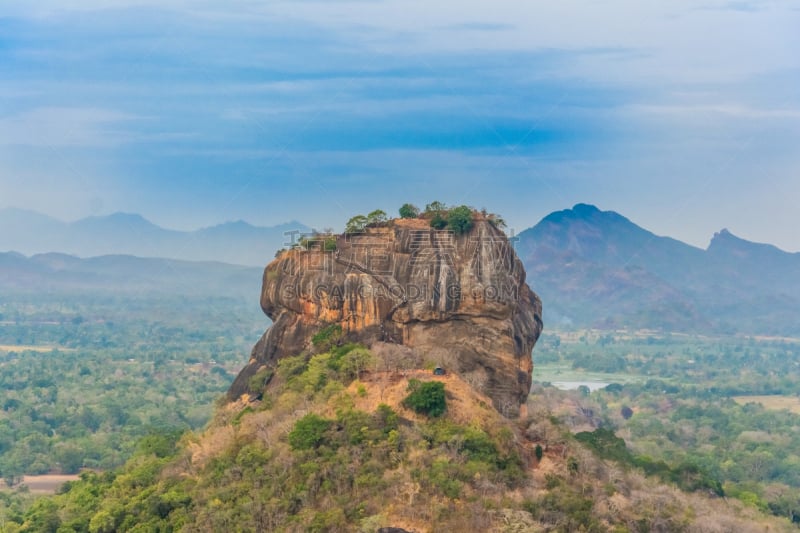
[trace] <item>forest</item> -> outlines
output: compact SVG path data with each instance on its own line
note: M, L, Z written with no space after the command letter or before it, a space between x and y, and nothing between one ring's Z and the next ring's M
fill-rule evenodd
M139 440L153 431L200 429L210 418L215 400L226 390L244 360L251 344L268 322L258 308L240 299L219 297L183 297L159 294L119 297L103 293L51 295L5 295L0 302L0 386L4 392L0 409L0 475L7 484L14 485L23 474L76 473L83 469L107 470L120 465L131 456Z
M568 395L575 409L564 413L563 419L577 425L585 424L611 429L624 440L631 453L670 465L695 465L720 485L725 495L737 498L757 508L800 523L800 353L800 340L786 338L718 337L660 334L654 332L618 333L583 331L545 334L536 348L534 379L539 382L532 395ZM556 391L551 383L565 378L573 381L588 380L575 391ZM593 392L589 391L591 382L607 385ZM575 410L592 416L574 416Z
M0 521L20 523L48 505L18 484L24 474L80 473L90 486L109 487L143 460L152 469L174 455L175 441L186 442L206 426L224 393L268 321L253 303L232 297L184 297L153 293L121 298L103 292L43 296L5 295L0 303L0 384L5 392L0 409L0 475L11 488L0 492ZM653 331L548 330L534 349L534 386L529 403L547 419L565 429L599 457L687 489L732 497L755 510L800 522L800 346L797 339L667 334ZM555 385L563 381L583 383L575 390L559 390ZM154 460L134 459L157 450Z

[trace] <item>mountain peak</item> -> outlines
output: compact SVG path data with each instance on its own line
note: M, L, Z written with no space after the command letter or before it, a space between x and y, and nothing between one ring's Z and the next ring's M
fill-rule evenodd
M593 204L577 203L572 208L553 212L546 216L542 221L557 224L579 221L595 223L598 222L629 222L628 219L619 214L614 211L603 211Z
M778 248L772 244L760 243L747 240L737 236L730 232L726 227L715 233L707 249L710 252L715 254L724 253L733 253L741 257L746 256L752 256L760 261L766 260L766 258L783 258L797 256L797 254L792 254Z
M601 210L597 207L595 205L583 203L577 203L572 207L572 211L576 214L583 217L593 215L601 212Z
M94 215L72 222L76 226L95 226L108 231L111 227L122 227L142 229L142 228L153 229L162 229L157 226L139 214L134 213L117 212L107 215Z
M298 249L282 251L266 268L261 296L261 307L274 323L251 352L253 357L229 389L229 400L261 393L250 386L261 368L275 368L281 358L301 353L306 345L316 344L321 325L332 340L336 330L350 342L394 350L392 357L400 357L401 348L414 357L431 356L439 365L448 365L448 371L466 377L479 392L487 395L499 412L510 417L518 416L527 399L531 384L531 351L541 331L541 302L525 282L525 272L507 238L487 220L476 220L468 233L434 236L418 229L430 227L427 221L394 219L391 227L369 227L366 232L327 236L324 253L331 268L321 271L310 262L311 257L320 257L318 249ZM445 271L458 273L447 280L448 295L402 289L433 286ZM496 287L514 287L519 289L487 298L464 299L453 295L476 294L492 284ZM387 263L371 261L365 253L377 243L389 254ZM305 290L285 291L290 279L296 288L324 287L325 297L308 299ZM431 251L423 269L413 265L418 245ZM386 264L397 265L387 277ZM496 257L511 257L511 262L496 261ZM480 331L480 340L473 342L475 329ZM376 284L392 291L371 290ZM478 369L492 369L490 374Z

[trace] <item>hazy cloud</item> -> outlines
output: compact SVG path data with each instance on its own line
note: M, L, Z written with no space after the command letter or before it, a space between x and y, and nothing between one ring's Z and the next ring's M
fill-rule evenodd
M641 223L701 245L720 226L736 227L744 236L800 250L799 226L800 112L800 13L789 1L680 0L663 4L637 0L530 2L512 0L423 2L419 0L230 2L159 0L38 0L0 5L0 194L0 204L36 207L67 218L89 209L137 211L176 228L241 218L264 224L295 218L320 226L336 225L348 211L367 204L391 210L399 197L422 203L431 199L478 204L503 212L515 226L531 225L548 212L584 200L629 214Z
M17 146L58 147L102 147L115 146L125 141L129 134L120 126L123 122L132 120L136 117L115 111L95 108L73 108L43 107L0 118L0 145Z

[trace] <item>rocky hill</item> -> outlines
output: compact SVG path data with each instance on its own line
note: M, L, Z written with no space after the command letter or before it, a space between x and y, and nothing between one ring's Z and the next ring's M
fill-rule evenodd
M274 323L255 347L250 361L230 389L231 400L249 392L248 383L261 368L274 370L280 358L296 355L311 348L313 336L327 326L339 327L345 340L400 355L403 347L411 356L431 362L463 377L479 391L487 394L501 414L517 417L531 387L531 351L542 329L541 302L525 283L525 270L503 232L479 214L470 230L460 234L451 230L433 230L425 219L396 219L351 235L322 236L298 249L283 252L265 268L260 305Z
M644 475L641 461L632 462L623 442L609 431L596 430L573 435L558 415L567 409L571 418L581 416L559 390L538 390L528 401L528 417L511 421L489 406L490 400L455 374L437 376L428 371L375 371L372 355L356 345L343 344L308 356L282 358L273 380L257 401L231 403L218 409L214 422L202 433L184 435L178 443L174 436L154 434L143 441L136 456L117 472L86 472L54 497L43 499L3 529L12 533L48 531L122 532L127 531L232 531L408 533L459 532L630 532L749 533L797 531L788 520L762 514L756 507L713 493L714 482L696 468L672 469L666 465L669 483ZM418 390L440 390L443 413L411 407L407 399ZM361 360L370 371L359 371L349 363Z
M532 279L532 286L546 303L548 324L556 325L605 328L644 328L674 331L786 335L800 335L796 318L800 309L800 254L785 252L771 245L749 242L723 230L715 235L706 251L645 230L620 214L579 203L571 209L551 213L535 226L520 233L516 249Z
M264 270L261 305L274 324L261 338L208 428L200 434L175 435L154 433L142 442L138 454L117 472L87 472L52 498L41 499L5 525L9 532L48 531L294 531L388 533L450 531L628 531L749 532L794 530L788 520L765 516L755 507L722 499L721 484L697 465L670 465L634 455L612 431L556 389L540 389L530 396L531 350L542 329L541 303L525 282L525 271L496 221L470 210L472 221L456 230L433 230L424 218L384 221L344 235L320 235L278 255ZM576 416L587 430L572 434ZM558 414L567 409L570 426Z

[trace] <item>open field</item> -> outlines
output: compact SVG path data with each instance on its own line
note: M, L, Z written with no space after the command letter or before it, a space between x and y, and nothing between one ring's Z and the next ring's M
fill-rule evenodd
M744 405L748 403L758 403L771 410L782 410L786 409L795 414L800 414L800 397L795 396L775 395L754 395L752 396L736 396L732 398L739 404Z
M65 352L72 352L76 349L44 345L4 345L0 344L0 352L12 352L16 353L28 351L43 353L51 352L57 350Z
M22 483L29 489L30 493L43 495L48 494L54 494L66 481L74 481L79 479L79 475L65 475L45 474L47 475L24 476ZM4 482L0 480L0 490L9 489Z

